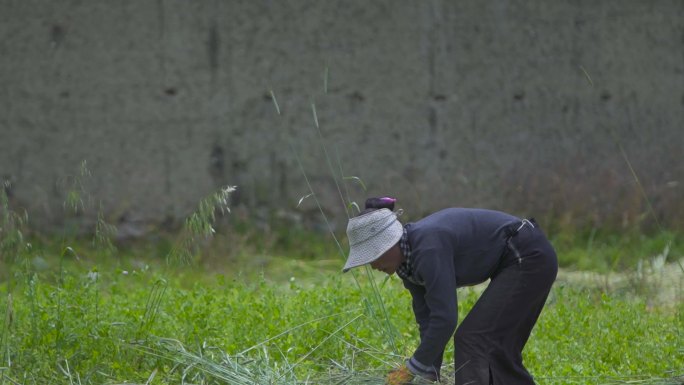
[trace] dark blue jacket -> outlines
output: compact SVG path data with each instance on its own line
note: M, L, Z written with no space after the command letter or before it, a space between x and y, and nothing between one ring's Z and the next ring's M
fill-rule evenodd
M489 279L496 270L504 252L508 228L515 223L520 223L520 219L505 213L491 210L463 208L448 208L440 211L407 226L408 238L411 250L412 279L420 284L404 280L404 286L411 292L413 300L413 309L420 332L421 342L412 359L426 366L439 365L442 360L443 351L455 330L458 318L456 288L480 283Z

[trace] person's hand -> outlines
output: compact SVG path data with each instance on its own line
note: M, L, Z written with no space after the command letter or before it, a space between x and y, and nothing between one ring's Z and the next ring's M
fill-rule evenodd
M388 385L403 385L410 384L414 377L413 373L410 371L406 365L401 365L401 366L389 372L386 379L385 384Z
M405 365L408 370L418 379L423 380L418 383L431 383L439 380L439 373L434 366L427 366L420 363L415 358L411 357L410 359L406 360Z
M432 383L439 380L439 376L436 370L432 367L428 368L424 367L425 370L421 370L421 367L416 367L416 364L412 363L411 358L402 365L394 369L388 373L385 384L388 385L401 385L412 384L414 380L421 384Z

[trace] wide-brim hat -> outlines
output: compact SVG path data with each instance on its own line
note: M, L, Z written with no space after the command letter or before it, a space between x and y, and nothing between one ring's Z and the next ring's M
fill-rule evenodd
M377 259L398 242L403 234L403 227L397 218L397 214L388 209L382 208L350 219L347 228L347 235L350 246L350 252L343 270L344 273L355 267L371 263Z

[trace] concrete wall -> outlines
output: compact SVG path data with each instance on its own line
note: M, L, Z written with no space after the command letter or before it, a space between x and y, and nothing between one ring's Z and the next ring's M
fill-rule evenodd
M449 205L482 206L581 225L634 224L648 217L646 204L623 154L627 155L664 227L684 225L684 161L684 4L681 0L533 1L328 1L46 0L0 0L0 177L13 182L9 191L14 206L27 208L34 224L46 227L63 224L65 194L84 159L93 175L81 181L83 191L114 222L156 223L181 218L194 208L198 200L223 185L239 185L234 207L282 208L286 211L314 211L312 198L295 210L298 199L309 193L294 152L331 215L340 217L343 210L324 151L328 152L335 173L358 176L369 187L366 193L353 180L347 183L352 199L361 200L367 195L393 194L413 217ZM282 115L277 115L269 90L275 93ZM321 136L315 127L311 104L315 104Z

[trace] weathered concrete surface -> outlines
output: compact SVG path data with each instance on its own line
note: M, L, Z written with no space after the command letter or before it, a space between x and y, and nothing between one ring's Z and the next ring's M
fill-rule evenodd
M65 192L85 159L93 176L83 179L83 188L113 222L157 222L184 217L205 196L221 185L239 185L234 206L276 208L315 212L311 198L295 209L298 199L309 193L292 149L297 153L322 203L338 218L343 209L323 150L327 150L334 172L361 177L370 190L364 193L353 180L346 184L354 201L376 193L397 195L411 218L447 205L487 206L546 220L591 225L634 223L648 218L646 204L620 147L633 167L663 226L674 227L684 225L684 162L684 1L620 0L595 2L499 1L261 1L99 0L77 1L0 0L0 177L10 180L13 205L27 208L34 224L62 224ZM325 148L314 125L312 102L315 106ZM269 90L275 93L282 115L277 115Z

